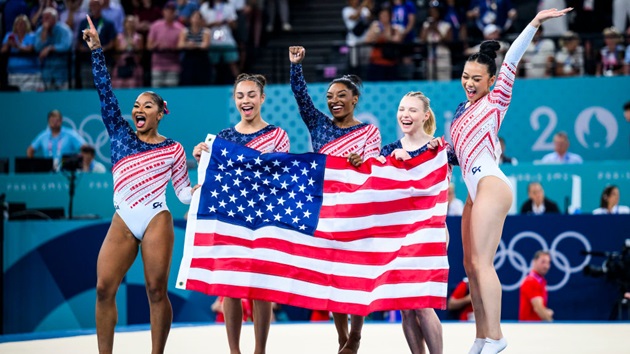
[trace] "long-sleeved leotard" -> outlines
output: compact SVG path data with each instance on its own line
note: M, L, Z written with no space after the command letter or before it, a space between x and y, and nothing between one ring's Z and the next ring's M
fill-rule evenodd
M484 177L490 175L495 176L503 180L511 187L511 183L498 167L498 160L501 155L501 149L498 139L498 132L510 104L517 65L532 39L536 31L535 27L528 25L513 43L507 52L495 85L492 91L476 102L467 106L467 102L461 103L456 110L455 117L451 127L451 136L454 147L470 197L474 202L478 182Z
M112 90L111 79L106 67L102 49L92 50L92 67L95 85L97 89L101 104L102 118L111 140L111 156L113 167L112 171L114 184L114 204L116 211L137 239L142 240L145 231L149 223L156 214L167 209L165 194L167 183L171 180L177 196L182 203L189 204L191 200L191 187L187 170L185 152L181 144L171 139L167 139L159 144L151 144L141 141L137 136L129 124L122 116L117 99Z
M254 133L248 134L244 134L240 133L233 127L225 129L219 132L218 136L226 140L254 149L263 153L280 152L289 152L290 146L290 142L287 133L282 129L273 125L269 125L264 128Z
M322 112L315 108L311 98L308 93L302 70L301 64L291 64L290 84L299 108L300 114L310 132L312 145L315 152L333 156L345 157L351 153L355 153L361 156L364 160L371 157L379 156L381 141L380 133L377 127L371 124L364 123L354 126L346 128L340 128L334 125L331 119Z

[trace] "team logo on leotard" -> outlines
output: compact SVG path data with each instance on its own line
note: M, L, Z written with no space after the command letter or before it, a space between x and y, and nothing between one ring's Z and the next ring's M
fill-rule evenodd
M152 206L153 206L153 209L160 208L162 207L163 203L161 202L154 202Z
M472 173L473 175L477 173L477 172L481 172L481 166L476 166L472 168Z

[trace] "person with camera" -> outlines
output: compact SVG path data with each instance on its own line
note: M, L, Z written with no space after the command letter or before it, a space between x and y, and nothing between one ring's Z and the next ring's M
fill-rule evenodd
M369 54L369 49L360 45L365 44L365 38L372 19L373 0L348 0L348 4L342 10L342 17L347 30L346 39L346 44L350 49L350 64L353 69L361 66L366 61Z
M113 87L118 88L132 88L142 86L143 74L143 68L141 65L142 57L142 53L144 49L144 37L137 31L138 25L138 17L134 15L128 15L125 18L122 32L117 35L116 44L116 52L117 58L115 62L115 66L113 71L112 82Z
M554 311L547 307L548 300L547 283L544 277L550 269L551 261L550 253L547 251L539 250L534 255L532 262L532 270L522 283L520 287L519 321L553 321Z

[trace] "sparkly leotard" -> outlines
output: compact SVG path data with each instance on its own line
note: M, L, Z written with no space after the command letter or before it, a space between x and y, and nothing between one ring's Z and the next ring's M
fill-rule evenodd
M467 106L468 102L463 102L458 106L451 128L451 136L454 147L471 200L475 199L478 183L483 177L494 176L506 182L511 189L511 184L505 175L498 167L498 161L501 155L501 149L498 139L498 132L510 104L517 65L532 39L536 31L535 27L528 25L513 43L507 53L498 76L496 84L492 91L474 103Z
M97 89L101 104L102 118L111 140L111 155L114 186L114 204L116 211L136 238L142 240L147 227L154 216L163 211L168 211L165 198L166 185L171 180L177 196L182 203L189 204L191 200L191 188L186 163L185 152L181 144L171 139L155 144L146 143L139 139L129 124L122 116L117 99L112 90L111 79L106 67L102 49L92 51L92 66L95 85Z
M371 124L362 123L358 125L346 128L340 128L334 125L331 119L322 112L315 108L311 98L308 93L302 70L301 64L291 64L291 73L290 77L291 87L300 110L300 114L310 132L313 147L314 151L327 155L345 157L351 153L355 153L361 156L364 160L371 157L379 156L381 140L380 132L377 127Z

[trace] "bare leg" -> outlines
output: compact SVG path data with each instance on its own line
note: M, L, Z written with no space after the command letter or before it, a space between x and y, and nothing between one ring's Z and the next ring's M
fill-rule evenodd
M269 332L272 314L272 303L267 301L253 300L253 314L255 337L255 349L254 354L265 354L268 335Z
M416 314L415 310L401 310L403 332L406 339L409 347L412 354L425 354L424 337L420 326Z
M174 238L173 220L170 212L159 212L149 224L142 241L141 246L147 295L149 300L152 346L152 354L160 354L164 352L173 317L172 307L168 295L168 279L172 257Z
M471 293L475 292L476 297L481 299L481 303L483 307L483 317L475 321L483 321L483 326L486 330L485 337L497 340L503 337L500 326L501 306L501 285L494 267L493 260L501 238L504 222L512 201L512 192L506 183L494 176L486 176L479 182L477 196L472 209L470 228L470 248L463 250L471 256L467 260L471 263L466 267L473 271L475 288L471 287Z
M101 247L97 262L97 280L96 291L97 295L95 313L98 349L100 354L110 354L113 350L114 332L118 317L115 296L124 276L134 262L138 252L138 241L131 233L118 214L114 214L110 227Z
M334 322L338 335L339 350L340 352L347 341L349 336L348 331L348 314L333 313L333 318Z
M432 308L423 308L415 311L419 325L422 331L430 354L443 354L443 340L441 323L434 309Z
M469 284L474 315L475 315L476 338L486 339L486 330L484 326L485 320L481 298L478 294L478 285L475 280L477 279L473 273L474 271L470 259L471 255L466 251L471 249L471 220L473 204L469 196L465 204L462 216L462 243L464 251L464 266L469 280ZM472 290L474 287L475 291Z
M339 352L341 354L357 354L360 344L362 327L364 322L364 316L351 315L351 325L349 334L348 339L342 348Z
M242 325L242 321L243 313L241 299L225 297L223 303L223 307L226 330L228 338L228 342L230 350L230 354L240 354L240 337Z

